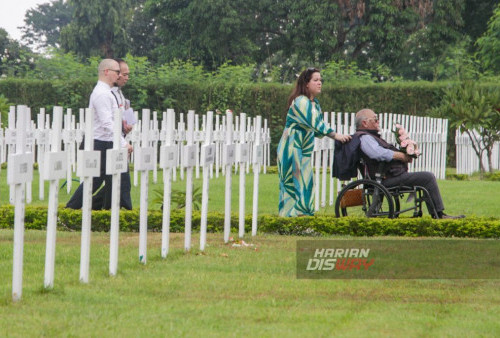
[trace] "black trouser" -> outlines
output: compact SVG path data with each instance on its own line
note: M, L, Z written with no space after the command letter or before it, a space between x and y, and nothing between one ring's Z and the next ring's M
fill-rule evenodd
M130 173L128 166L127 167L127 172L121 174L121 178L120 201L120 207L128 210L132 210L131 192ZM93 195L92 202L92 210L99 210L104 208L104 201L107 186L105 184L98 192Z
M101 152L100 177L94 177L93 180L92 194L100 187L103 182L105 183L104 196L102 206L103 209L111 209L111 197L112 175L106 175L106 151L113 148L113 141L102 141L94 139L94 149ZM66 205L67 208L76 209L81 209L83 201L83 182L77 189Z
M382 181L382 184L387 187L404 186L414 187L415 186L419 186L423 187L427 189L430 195L430 197L436 209L436 212L439 213L444 210L444 206L436 179L433 173L429 172L413 172L409 173L407 172L395 177L389 178ZM426 204L429 212L432 216L434 212L426 200Z

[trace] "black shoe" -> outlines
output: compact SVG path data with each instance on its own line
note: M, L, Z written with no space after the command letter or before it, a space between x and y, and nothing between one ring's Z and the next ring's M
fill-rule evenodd
M465 218L465 215L460 215L456 216L448 215L444 213L441 214L443 215L440 215L439 219L460 219Z

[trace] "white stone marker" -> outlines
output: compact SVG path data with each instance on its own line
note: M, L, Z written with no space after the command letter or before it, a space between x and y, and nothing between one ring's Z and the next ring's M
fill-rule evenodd
M17 137L16 132L16 106L10 106L8 118L8 129L6 129L5 134L6 135L5 140L7 147L7 151L8 155L16 153L16 141ZM9 203L13 206L15 203L15 191L14 193L15 186L10 184L9 189ZM24 109L23 107L19 109Z
M233 137L233 117L231 111L226 111L226 129L225 134L226 138L226 142L223 153L223 164L225 172L225 208L224 231L224 241L226 244L229 240L231 222L231 200L232 178L232 171L231 169L235 159L235 146L232 139Z
M202 205L200 227L200 250L205 251L206 239L207 225L208 203L209 194L210 166L214 163L215 155L215 144L212 143L213 119L213 111L208 111L206 117L205 137L205 141L201 148L201 165L203 168L203 177L202 200Z
M44 155L46 151L47 147L49 143L48 141L49 129L45 129L45 109L40 107L40 112L37 116L37 131L36 135L37 143L37 151L39 170L39 200L44 200L45 190L44 188L45 186L42 173L44 166Z
M261 130L262 120L261 116L257 116L255 123L255 141L253 147L253 157L252 155L253 163L254 182L253 191L253 198L252 221L252 236L256 236L257 232L258 205L259 176L261 164L263 163L263 147L261 143Z
M184 180L184 169L182 163L185 153L184 155L183 148L183 143L186 139L186 135L184 118L184 114L180 112L180 120L178 124L177 137L178 145L180 154L179 161L180 159L179 168L179 172L180 180ZM176 175L174 175L174 182L176 179Z
M153 113L153 125L150 139L152 140L153 152L154 165L153 168L153 182L157 184L157 171L158 167L157 167L156 163L158 156L158 142L160 138L158 124L157 113L155 110Z
M134 124L132 129L131 136L132 145L134 149L138 149L140 145L140 132L142 129L142 123L140 119L139 121L138 113L136 110L134 113L137 123ZM138 185L138 172L135 164L136 162L136 154L134 151L132 154L134 166L134 186L137 187Z
M9 153L8 158L7 181L12 188L15 208L14 225L13 269L13 278L12 295L13 301L20 301L22 294L23 253L24 241L24 227L25 205L25 185L33 179L33 159L31 154L25 152L26 138L26 133L20 132L26 128L26 106L17 106L18 115L18 131L16 134L16 154ZM9 128L14 128L15 124L15 115L13 121L9 120Z
M221 144L223 144L222 131L222 129L220 125L220 117L218 113L215 117L214 138L216 142L216 146L215 167L215 177L218 178L219 176L220 159L221 155Z
M115 276L117 272L118 258L119 230L120 195L121 179L121 174L127 171L128 159L127 160L128 152L127 148L122 148L121 144L122 126L122 109L116 109L114 113L113 128L113 148L106 151L106 175L112 175L111 208L110 239L110 251L109 272L111 276Z
M264 151L263 156L264 154L263 172L265 175L267 172L267 168L266 161L268 154L267 156L269 149L268 151L268 147L266 147L267 142L267 138L264 143ZM263 137L266 138L268 134L267 121L267 119L264 119L264 124Z
M150 145L149 141L150 113L150 109L142 109L142 124L141 147L136 150L136 163L137 169L141 174L140 206L139 247L139 262L146 265L147 259L147 223L148 201L149 175L149 171L153 169L157 162L154 159L154 149Z
M203 134L200 130L199 125L199 115L195 113L195 121L194 119L195 124L195 128L194 137L196 151L195 176L197 180L200 176L200 159L199 155L200 151L200 144L203 140Z
M246 133L246 114L241 112L240 117L240 123L239 142L236 153L237 161L239 164L239 238L243 238L245 231L245 194L246 172L246 162L248 162L249 156L249 149L248 144L245 139Z
M94 121L94 111L90 108L85 108L85 127L84 150L77 151L77 174L83 184L82 205L81 251L80 268L80 281L83 283L89 283L89 264L90 248L91 226L92 195L93 183L93 177L100 176L101 161L100 151L93 151L93 145L94 139L93 135Z
M193 169L196 164L196 147L194 144L194 110L188 110L187 122L186 139L187 144L183 148L182 167L186 169L186 192L185 215L185 251L189 251L191 247L191 238L192 216L192 205L193 183Z
M65 152L61 152L61 135L63 108L56 106L53 110L53 122L51 136L51 142L50 152L45 153L43 173L43 180L50 180L48 209L47 220L47 227L46 248L45 265L44 288L52 288L54 284L55 252L56 242L57 217L59 180L66 178L67 164L67 158Z
M171 208L171 189L172 171L176 169L178 154L178 148L174 141L175 113L173 109L167 109L167 113L165 124L165 128L161 128L166 131L164 144L160 149L160 166L163 170L163 181L164 185L162 225L162 241L161 254L162 258L166 258L169 251L170 218Z
M64 117L64 128L62 132L62 136L64 144L64 152L67 158L66 163L68 167L66 173L66 190L69 195L71 191L72 182L71 159L71 151L70 149L72 145L71 124L72 109L67 109L67 113Z

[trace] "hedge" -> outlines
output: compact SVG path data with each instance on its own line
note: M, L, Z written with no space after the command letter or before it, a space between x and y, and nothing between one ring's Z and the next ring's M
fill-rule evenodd
M284 218L273 215L263 215L258 218L258 229L260 233L266 233L288 235L317 236L335 235L356 236L453 237L486 238L500 238L500 220L493 218L479 218L475 217L456 220L435 220L429 217L415 218L386 219L376 218L370 219L349 217L339 218L318 215L313 217ZM66 209L61 206L58 211L58 230L81 231L81 210ZM25 217L25 229L31 229L42 230L46 228L47 208L43 207L33 207L27 206ZM131 232L139 232L139 210L126 211L120 210L120 231ZM109 231L110 225L110 210L92 211L92 231ZM14 206L0 206L0 229L12 229L14 222ZM209 213L207 221L207 232L223 232L224 224L224 215L219 213ZM162 228L162 211L150 210L148 214L148 230L154 232L160 232ZM172 210L170 232L184 232L184 210ZM200 212L194 212L192 219L192 230L197 231L200 227ZM245 221L246 232L251 232L251 216L246 216ZM238 227L238 215L232 215L231 225L234 230Z

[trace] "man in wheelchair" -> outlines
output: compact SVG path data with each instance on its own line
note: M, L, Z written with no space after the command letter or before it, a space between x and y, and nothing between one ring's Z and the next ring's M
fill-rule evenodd
M385 169L379 176L382 185L388 188L405 186L406 187L423 187L428 195L424 200L426 203L428 211L434 218L447 219L452 219L463 218L463 215L457 216L451 216L444 213L444 207L439 188L434 174L430 172L408 172L408 163L412 161L412 157L400 151L395 147L381 138L379 134L379 122L376 113L369 109L364 109L357 112L355 120L356 128L355 138L359 138L361 154L370 178L375 179L376 174L380 167L379 163L384 162Z

